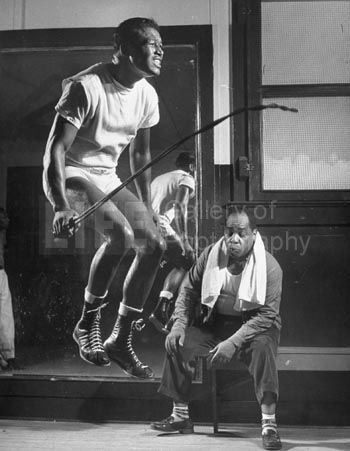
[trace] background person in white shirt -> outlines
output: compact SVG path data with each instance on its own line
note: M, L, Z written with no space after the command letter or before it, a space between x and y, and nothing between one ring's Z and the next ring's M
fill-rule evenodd
M135 17L122 22L114 32L114 44L116 52L111 63L99 63L64 81L62 95L56 107L56 116L49 136L44 159L43 183L45 192L54 209L53 231L56 236L70 236L75 232L72 222L85 208L99 200L122 183L115 172L121 152L129 145L131 173L135 172L150 161L150 128L159 122L158 95L146 79L160 74L163 55L163 47L158 24L152 19ZM136 320L142 311L155 277L165 246L164 242L155 225L150 194L150 171L145 171L136 180L138 197L125 188L96 210L94 218L94 227L105 239L92 260L87 286L85 292L82 316L75 328L73 336L79 347L81 358L90 363L105 366L110 364L110 358L118 363L125 372L133 376L145 379L153 377L153 371L139 360L132 347L132 336ZM134 250L136 253L123 285L123 298L119 308L117 320L109 338L102 344L100 328L101 310L110 285L122 260Z
M163 258L174 266L165 279L157 304L149 318L150 322L160 331L167 334L170 320L174 305L175 296L186 273L194 262L194 251L189 241L188 230L188 210L189 200L195 196L195 156L192 152L180 152L175 162L177 169L158 176L151 183L152 206L159 219L159 225L162 235L166 241L166 249Z
M6 234L9 224L9 220L6 211L3 207L0 207L0 369L6 370L21 369L15 358L15 329L11 294L8 282L8 278L5 269L5 263L4 256L6 244Z

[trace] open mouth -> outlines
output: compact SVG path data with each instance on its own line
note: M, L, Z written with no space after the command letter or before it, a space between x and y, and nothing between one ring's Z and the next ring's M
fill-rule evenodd
M162 60L158 58L153 60L155 66L158 66L156 67L161 68L162 62Z

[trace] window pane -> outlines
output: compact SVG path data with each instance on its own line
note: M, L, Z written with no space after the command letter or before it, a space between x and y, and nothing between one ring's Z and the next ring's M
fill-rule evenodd
M333 83L350 83L350 1L311 1L299 2L262 2L262 76L263 84L310 84Z
M350 189L350 97L321 97L319 98L268 99L270 103L274 102L297 108L299 112L297 114L275 110L266 110L263 114L263 190L337 190Z

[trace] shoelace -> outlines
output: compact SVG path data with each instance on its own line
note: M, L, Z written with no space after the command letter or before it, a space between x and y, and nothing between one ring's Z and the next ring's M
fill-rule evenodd
M146 325L143 319L141 317L140 319L132 321L130 331L127 338L125 348L129 355L134 365L144 369L145 368L147 368L147 365L142 364L142 363L138 358L134 350L133 351L132 341L134 332L140 332ZM110 337L114 340L118 338L118 327L115 327L112 332Z
M139 319L132 322L130 332L127 339L127 343L126 347L135 365L141 368L146 368L147 366L142 363L137 356L133 348L132 343L134 332L139 332L144 328L146 324L142 318Z
M139 319L132 322L131 330L138 332L141 332L142 330L146 325L146 324L142 318Z
M95 309L90 310L86 313L93 314L90 330L85 335L81 337L82 342L82 346L89 348L92 352L104 351L100 327L101 313L101 309L105 307L108 303L105 303Z
M275 421L267 420L262 420L262 432L263 434L267 433L268 430L272 430L273 431L277 434L277 425Z
M174 423L175 421L175 419L173 415L170 415L170 416L164 419L160 422L163 425L168 425L170 423Z

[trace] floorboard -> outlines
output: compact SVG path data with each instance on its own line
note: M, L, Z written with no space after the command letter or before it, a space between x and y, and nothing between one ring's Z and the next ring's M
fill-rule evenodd
M188 451L192 450L209 451L215 450L246 451L258 451L262 450L259 425L252 425L226 426L224 430L215 436L212 432L212 427L204 424L196 425L194 434L187 435L159 433L150 429L147 423L107 423L101 424L81 422L60 422L17 420L0 420L0 451L105 451L114 450L171 451ZM304 451L348 451L350 447L350 428L288 427L284 426L279 428L283 443L283 450Z

